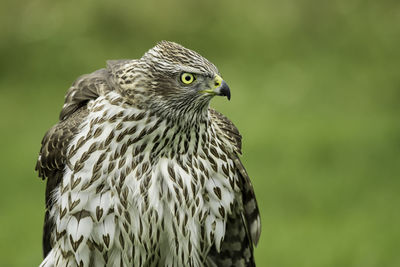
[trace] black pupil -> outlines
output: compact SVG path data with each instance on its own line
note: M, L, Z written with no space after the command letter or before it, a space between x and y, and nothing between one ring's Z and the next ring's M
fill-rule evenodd
M184 77L186 78L185 79L186 81L190 81L191 79L192 78L188 75Z

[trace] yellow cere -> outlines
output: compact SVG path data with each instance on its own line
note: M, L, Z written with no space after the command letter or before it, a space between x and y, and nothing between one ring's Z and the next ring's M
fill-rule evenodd
M220 86L221 86L223 80L220 76L216 74L214 79L212 83L213 87L214 87L213 89L203 90L199 92L202 93L206 93L210 95L217 95L217 92L214 90L217 88Z
M190 73L184 73L181 75L181 79L182 83L187 84L191 84L195 79L194 75Z

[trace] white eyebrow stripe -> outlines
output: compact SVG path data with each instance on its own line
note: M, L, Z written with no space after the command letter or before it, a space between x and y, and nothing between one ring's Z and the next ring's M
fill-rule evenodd
M179 65L181 66L177 66L181 69L182 72L186 72L195 74L200 75L209 75L209 73L207 72L202 71L196 68L192 68L194 67Z

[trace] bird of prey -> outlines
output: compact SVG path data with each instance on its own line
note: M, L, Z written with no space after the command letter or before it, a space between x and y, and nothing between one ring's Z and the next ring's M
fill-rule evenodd
M40 177L47 178L46 193L46 208L43 239L44 259L40 266L194 266L254 266L253 245L257 244L260 234L260 217L252 185L239 157L241 153L241 136L233 123L220 113L208 106L210 101L215 95L230 97L230 89L213 64L197 53L173 42L162 41L143 55L140 59L107 61L107 67L78 78L68 90L58 123L45 133L36 167Z

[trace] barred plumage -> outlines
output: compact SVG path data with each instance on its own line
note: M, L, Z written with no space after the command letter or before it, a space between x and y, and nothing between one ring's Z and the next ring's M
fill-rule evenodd
M46 210L43 241L44 260L40 266L255 266L253 255L253 244L257 244L260 234L260 219L252 185L239 157L241 150L241 137L237 129L226 117L209 107L210 100L215 94L230 97L229 88L219 75L216 67L198 54L175 43L163 41L146 53L141 59L109 61L107 67L90 74L81 76L68 91L59 122L45 134L36 168L40 177L47 178L46 197ZM188 84L182 79L182 73L187 73L194 79Z

